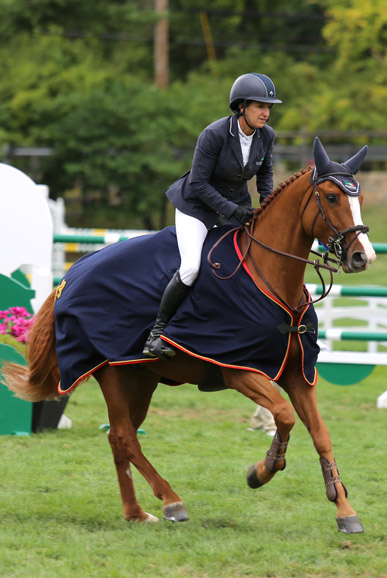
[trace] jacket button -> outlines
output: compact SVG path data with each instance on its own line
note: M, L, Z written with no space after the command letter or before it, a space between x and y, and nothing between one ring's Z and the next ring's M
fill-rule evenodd
M230 193L234 193L234 189L231 189L230 187L229 191Z

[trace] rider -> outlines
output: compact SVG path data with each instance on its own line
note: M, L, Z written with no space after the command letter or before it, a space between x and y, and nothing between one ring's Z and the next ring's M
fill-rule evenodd
M160 338L167 324L184 299L199 273L202 249L208 230L227 219L243 225L249 223L253 216L253 211L247 181L256 175L257 188L261 202L273 191L272 151L275 131L267 123L273 103L282 103L277 99L275 85L268 76L260 73L248 73L238 77L233 84L230 93L229 106L234 114L216 121L205 128L199 137L196 146L191 170L176 181L168 188L166 195L176 209L175 218L177 241L181 259L180 266L165 289L155 323L147 339L143 352L147 356L168 359L175 355L175 350Z

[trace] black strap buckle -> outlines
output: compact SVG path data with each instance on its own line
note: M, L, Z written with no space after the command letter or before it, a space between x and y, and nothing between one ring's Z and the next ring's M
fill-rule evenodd
M301 335L307 333L316 333L315 325L311 322L310 322L306 324L301 324L297 326L292 326L285 323L283 323L277 326L277 330L282 334L291 333L297 333Z

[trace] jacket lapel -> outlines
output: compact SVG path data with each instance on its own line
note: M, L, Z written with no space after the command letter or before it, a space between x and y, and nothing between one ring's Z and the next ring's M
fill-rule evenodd
M229 131L230 139L230 144L231 148L241 167L243 168L243 160L242 153L239 136L238 131L238 120L235 114L231 119L230 127Z
M248 167L251 167L262 162L261 158L260 158L259 154L261 150L261 140L260 133L259 129L257 129L253 138L249 155Z

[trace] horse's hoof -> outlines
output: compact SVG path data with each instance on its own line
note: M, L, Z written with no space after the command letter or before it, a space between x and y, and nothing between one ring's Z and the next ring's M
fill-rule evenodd
M146 512L146 518L141 521L144 523L155 523L159 522L159 518L158 518L155 516Z
M159 518L153 515L146 512L142 512L141 514L128 517L125 518L127 522L131 524L142 523L155 523L159 522Z
M188 513L185 506L183 502L176 502L167 505L163 507L163 519L174 522L180 522L187 521L189 518Z
M247 474L247 483L250 488L255 489L259 488L263 485L259 480L256 473L256 468L255 464L254 464L249 467Z
M351 534L360 533L364 532L364 529L357 515L352 515L354 516L338 517L336 519L338 527L338 531Z

